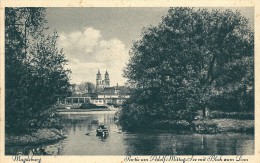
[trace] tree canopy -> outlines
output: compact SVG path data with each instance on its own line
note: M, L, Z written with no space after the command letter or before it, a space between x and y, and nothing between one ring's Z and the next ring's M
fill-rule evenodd
M241 15L240 11L223 10L214 10L187 8L170 8L158 26L152 26L144 29L140 39L134 43L130 52L130 60L124 72L129 81L135 88L132 96L129 100L145 110L156 117L169 118L175 118L176 112L193 108L202 109L206 107L215 107L213 102L217 97L221 97L225 99L232 98L253 103L254 85L254 36L253 31L250 27L247 19ZM246 109L246 105L241 104L240 107Z
M58 36L56 32L51 36L44 35L44 31L48 28L44 27L46 22L44 8L6 8L5 11L5 112L6 132L15 133L19 133L38 128L51 126L56 127L49 121L55 121L55 114L51 108L56 103L58 98L67 96L69 93L69 76L70 70L67 70L63 67L66 65L67 61L63 52L57 46L57 38Z
M79 84L78 85L78 89L80 90L77 90L83 94L88 93L94 93L95 91L95 85L91 82L83 82Z

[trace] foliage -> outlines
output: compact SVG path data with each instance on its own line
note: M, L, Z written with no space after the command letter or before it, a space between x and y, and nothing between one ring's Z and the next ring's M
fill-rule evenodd
M210 116L210 118L215 119L221 119L225 118L230 119L234 119L249 120L254 120L254 114L251 112L247 113L249 112L227 112L215 111L211 111Z
M46 22L45 17L45 8L6 8L5 13L5 82L5 113L6 133L21 133L48 126L51 127L48 122L58 120L55 112L52 106L56 103L58 98L63 97L69 94L69 71L64 68L67 62L63 52L57 48L57 38L58 36L56 32L51 36L46 36L43 32L47 29L43 26Z
M81 109L94 109L98 108L99 109L104 108L102 109L107 109L107 107L105 106L99 106L95 104L89 103L85 103L83 104L78 108Z
M134 43L130 52L131 57L128 64L125 69L124 73L134 88L134 92L129 101L135 104L126 105L122 112L125 119L122 118L122 123L129 117L129 123L139 123L144 117L148 117L148 121L154 120L152 118L180 119L174 115L182 110L203 109L205 114L205 108L213 105L211 101L217 97L226 97L231 96L240 100L244 99L253 98L252 93L254 89L253 61L254 47L254 41L253 32L248 24L248 20L241 15L239 11L234 12L230 10L221 11L216 9L211 11L204 9L200 10L191 8L170 8L167 14L158 26L145 28L140 39ZM241 103L241 108L245 108L246 105ZM141 110L136 109L137 105ZM135 118L130 117L135 116Z
M195 131L199 133L209 134L219 132L227 132L246 133L254 133L254 120L246 120L228 119L211 119L213 120L195 121L193 122Z
M95 85L93 83L89 82L83 82L78 85L79 92L86 93L94 93L95 91Z
M170 108L164 108L156 99L156 95L151 97L143 94L144 93L142 90L138 91L137 90L133 90L130 98L125 102L124 101L123 107L119 115L119 122L123 129L128 130L134 130L139 128L156 129L162 129L164 123L164 127L168 126L168 129L176 129L184 127L188 127L190 122L193 120L196 115L196 111L194 109L190 108L185 109L173 110Z

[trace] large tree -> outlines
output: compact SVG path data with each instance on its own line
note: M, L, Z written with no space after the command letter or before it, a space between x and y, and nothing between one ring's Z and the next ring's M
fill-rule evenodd
M130 52L130 60L125 70L125 75L135 87L134 95L128 100L143 108L145 113L155 115L155 117L176 118L176 112L192 108L203 109L204 116L206 108L212 106L212 99L221 96L225 98L230 96L242 99L249 98L253 98L254 78L253 66L254 48L254 41L253 32L249 25L248 19L242 16L239 11L223 10L214 10L187 8L170 8L167 14L159 25L146 28L143 32L140 40L134 43ZM130 112L130 109L125 109L125 112Z
M6 133L19 133L44 127L51 127L51 122L55 121L55 112L51 108L56 103L58 98L66 96L69 92L69 78L68 76L70 71L65 69L64 67L67 62L63 52L57 48L57 44L56 41L58 36L55 32L53 36L47 36L44 34L46 21L45 18L45 8L6 8L5 11L5 113Z

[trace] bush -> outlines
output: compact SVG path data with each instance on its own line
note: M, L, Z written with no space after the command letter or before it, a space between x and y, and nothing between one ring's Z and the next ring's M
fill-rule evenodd
M154 129L158 129L175 130L179 130L190 129L190 123L184 120L159 120L151 122L150 127L150 128Z
M81 109L89 109L102 108L108 108L105 106L98 106L94 104L89 103L85 103L83 104L78 108Z
M182 110L178 110L176 114L175 115L175 119L181 120L185 120L190 123L191 122L192 122L197 115L197 112L195 110L191 109L186 109Z
M162 107L158 107L156 111L143 105L132 101L133 100L129 100L124 103L124 104L122 109L119 115L119 123L125 131L126 130L130 131L128 130L149 129L186 129L190 127L190 123L195 119L196 114L195 110L191 109L177 110L170 109L168 108L163 110ZM170 110L170 112L166 112L169 111Z
M134 129L147 124L147 120L146 122L145 119L144 108L139 106L134 103L130 104L125 104L122 109L119 116L119 124L122 126L123 130L134 130Z
M224 118L233 119L250 120L254 120L254 113L240 112L223 112L217 111L213 111L211 112L210 113L210 118L215 119L220 119Z
M112 106L116 108L120 107L121 106L115 103L107 103L107 105Z

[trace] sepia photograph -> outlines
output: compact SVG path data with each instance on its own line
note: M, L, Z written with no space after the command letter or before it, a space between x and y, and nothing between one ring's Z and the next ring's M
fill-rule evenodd
M39 4L32 2L8 2L4 0L0 3L1 33L0 60L1 72L0 95L1 101L0 124L0 162L49 162L114 162L118 163L139 162L154 162L159 163L182 162L255 162L260 161L258 143L259 118L257 86L259 82L257 74L259 60L257 56L259 39L259 16L257 3L237 3L226 5L212 1L211 5L162 2L162 3L119 3L66 2L58 1L52 4L47 0Z
M5 155L191 155L254 155L254 15L254 8L201 8L197 7L125 8L81 8L5 7Z

